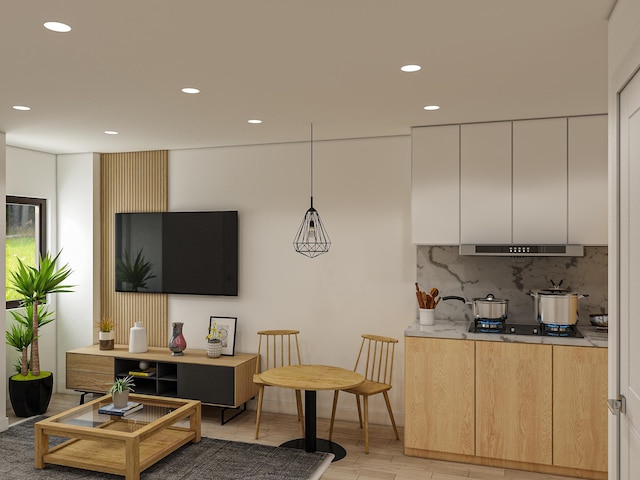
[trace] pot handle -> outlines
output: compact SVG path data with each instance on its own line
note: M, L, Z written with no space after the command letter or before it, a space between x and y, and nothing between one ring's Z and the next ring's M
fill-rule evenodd
M467 300L462 297L456 296L446 296L442 297L442 300L456 300L460 301L465 304L467 304Z

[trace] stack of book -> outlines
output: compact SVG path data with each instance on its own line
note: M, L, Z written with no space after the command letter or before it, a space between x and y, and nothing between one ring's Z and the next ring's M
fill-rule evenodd
M108 415L125 417L130 414L142 409L143 405L137 402L133 402L129 401L126 407L122 408L116 408L113 403L111 403L100 408L99 407L98 413Z
M146 368L148 369L140 370L131 370L129 371L129 375L139 377L150 377L155 376L156 372L156 368Z

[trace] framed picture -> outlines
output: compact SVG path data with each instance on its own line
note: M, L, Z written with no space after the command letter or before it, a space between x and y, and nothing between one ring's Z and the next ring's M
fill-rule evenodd
M236 329L237 317L228 317L210 316L209 331L210 333L214 327L217 329L218 335L222 343L222 354L225 355L233 356L235 352L235 345Z

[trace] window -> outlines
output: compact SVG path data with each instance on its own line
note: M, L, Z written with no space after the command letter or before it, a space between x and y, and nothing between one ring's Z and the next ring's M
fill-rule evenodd
M6 286L9 287L9 273L16 268L18 257L28 264L35 266L39 256L46 253L46 199L6 196ZM6 309L19 307L19 297L15 291L6 288Z

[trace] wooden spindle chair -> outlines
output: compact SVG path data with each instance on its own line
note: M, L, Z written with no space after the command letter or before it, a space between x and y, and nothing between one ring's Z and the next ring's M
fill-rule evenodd
M392 388L392 377L395 347L399 340L394 338L367 334L363 334L360 348L354 369L366 378L362 384L342 391L356 395L356 400L360 425L362 429L364 424L365 442L365 453L369 453L368 400L370 396L382 393L385 401L396 439L399 440L399 436L388 395L388 391ZM339 392L337 389L334 394L332 413L330 424L329 439L331 441ZM364 411L364 420L362 413L360 398L363 397Z
M295 365L301 365L301 360L298 339L299 330L290 330L282 329L280 330L266 330L257 332L259 337L258 354L253 382L259 386L257 409L256 412L256 425L255 438L258 440L264 391L264 387L268 385L263 383L259 375L261 371L284 366ZM298 420L301 426L302 435L304 438L304 427L301 390L295 390L298 416ZM265 362L265 369L261 370L261 357Z

